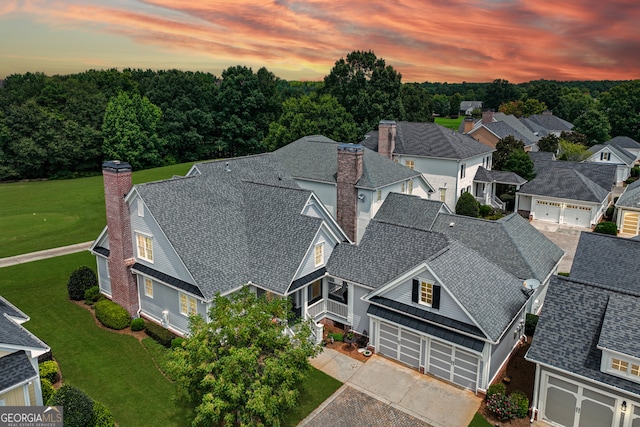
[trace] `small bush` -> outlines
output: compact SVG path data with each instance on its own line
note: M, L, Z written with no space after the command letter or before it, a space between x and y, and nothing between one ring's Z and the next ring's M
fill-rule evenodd
M58 365L55 361L47 361L39 364L39 374L41 379L46 379L52 384L58 382L60 378L59 372Z
M614 206L609 206L611 207L608 207L605 213L605 217L610 220L611 219L613 218L613 215L615 208Z
M526 314L525 325L525 335L530 336L534 334L539 318L540 317L534 314L528 313Z
M524 418L528 416L529 402L527 395L523 392L518 390L510 394L509 397L513 404L517 406L516 415L519 418Z
M136 318L131 320L131 330L134 331L140 331L144 330L145 326L145 322L144 319L140 318Z
M51 401L51 406L63 406L64 410L64 427L84 427L89 426L93 415L93 401L81 390L69 385L63 385L54 395Z
M101 296L99 287L97 285L86 290L84 296L85 302L89 304L93 304L99 300Z
M330 333L329 336L329 338L333 338L334 341L343 341L344 337L344 334L342 333Z
M627 184L631 184L639 179L638 177L630 177L625 180L626 185Z
M630 175L632 177L640 177L640 167L636 167L638 166L631 168Z
M52 384L49 380L45 378L41 378L41 384L42 392L43 404L47 406L47 402L51 399L55 392L55 390Z
M128 312L123 307L112 301L106 299L100 301L95 304L95 314L97 319L105 326L112 329L119 330L126 328L130 323L130 317Z
M47 361L53 360L53 355L51 350L50 350L45 353L41 354L43 355L38 356L38 362L39 364L44 362Z
M498 394L504 396L506 392L506 388L505 384L501 383L497 383L490 385L487 390L486 396L487 400L492 396Z
M517 405L515 405L511 399L503 394L498 393L491 396L487 398L487 409L496 415L499 420L504 421L510 420L516 417L518 409Z
M480 205L479 210L479 215L482 217L486 217L490 215L493 211L493 209L491 206L487 205Z
M145 327L145 333L159 343L168 348L172 347L171 346L171 341L177 336L161 326L151 322L146 322Z
M86 290L97 285L97 278L93 270L86 266L82 266L75 270L71 275L68 281L67 286L69 298L76 301L83 300Z
M176 337L178 338L174 338L171 342L171 348L177 348L182 347L182 343L184 342L184 338L180 337Z
M96 401L93 405L93 409L92 416L89 426L94 427L115 427L115 421L113 416L109 409L105 405L101 403Z
M597 233L612 235L616 236L617 234L617 227L615 223L611 222L604 221L597 224L593 231Z

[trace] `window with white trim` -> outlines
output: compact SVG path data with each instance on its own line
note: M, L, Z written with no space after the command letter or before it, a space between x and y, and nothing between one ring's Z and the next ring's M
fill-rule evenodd
M413 179L410 179L408 183L408 194L413 194Z
M405 193L406 189L406 187L405 182L402 182L401 184L401 188L400 192L403 193Z
M610 154L612 153L606 152L601 152L600 155L600 160L609 161L610 159Z
M144 234L136 233L137 252L137 256L142 259L153 263L153 242L152 237Z
M623 372L627 372L628 366L628 362L616 358L612 358L611 369Z
M631 363L631 367L630 374L637 377L640 377L640 365L632 364Z
M324 242L323 242L316 244L314 250L314 266L317 267L324 264Z
M139 217L144 217L144 205L142 199L138 198L137 201L137 213Z
M152 298L153 298L153 282L151 278L145 277L144 278L144 288L145 296Z
M465 164L461 164L460 167L460 178L465 178L466 173L465 168L466 170Z
M190 296L183 293L179 294L180 313L186 316L191 315L197 315L197 300L193 297Z
M439 189L440 197L440 201L445 202L446 200L446 188L441 188Z
M414 160L405 160L405 166L410 169L414 170Z
M378 189L376 195L376 197L377 201L381 201L381 189Z
M425 281L420 281L420 297L419 302L426 305L431 306L433 302L433 284Z

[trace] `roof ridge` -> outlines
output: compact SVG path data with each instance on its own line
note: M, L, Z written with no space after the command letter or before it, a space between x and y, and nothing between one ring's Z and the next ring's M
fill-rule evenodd
M640 291L636 291L629 289L625 289L597 283L579 279L557 275L555 277L560 280L566 282L571 282L583 285L614 292L627 295L633 296L640 297Z

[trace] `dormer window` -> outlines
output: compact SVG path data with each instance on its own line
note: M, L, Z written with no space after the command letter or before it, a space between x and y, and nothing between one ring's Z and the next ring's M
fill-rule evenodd
M419 302L428 306L431 306L433 302L433 284L425 281L420 281L420 300Z
M611 368L626 373L628 369L628 362L616 358L612 358Z
M414 160L406 160L405 163L406 167L410 169L414 170Z
M151 262L153 262L153 246L152 237L144 234L136 233L137 252L137 256L141 259Z
M434 284L432 280L418 279L413 279L412 302L435 309L439 309L440 305L441 286Z
M324 242L323 242L316 244L314 250L314 267L318 267L324 264Z
M600 159L600 160L609 161L610 159L610 154L612 153L606 152L601 152Z

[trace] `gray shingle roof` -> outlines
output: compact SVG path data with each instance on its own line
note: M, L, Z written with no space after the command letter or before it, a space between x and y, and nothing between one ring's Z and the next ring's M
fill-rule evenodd
M23 382L37 377L38 373L30 362L29 358L24 350L20 350L1 357L0 358L0 393Z
M548 288L544 304L531 346L526 355L527 359L550 366L621 389L640 395L640 384L604 373L600 371L602 351L597 348L602 326L611 296L616 295L616 291L563 277L554 276ZM634 301L640 294L627 295L623 297ZM620 320L619 326L625 324L625 315ZM619 346L625 344L618 341Z
M637 310L640 305L640 297L628 295L614 294L610 296L603 321L598 346L600 348L622 353L637 358L640 354L640 342L637 338L637 332L640 328L640 311Z
M374 219L369 225L361 241L359 246L342 244L337 247L327 265L328 274L376 288L387 283L420 264L426 262L436 275L458 300L491 340L497 340L525 303L527 299L521 291L522 281L475 251L454 240L448 238L442 234L378 221Z
M581 233L569 276L573 279L604 285L615 288L640 292L640 277L638 273L640 256L640 242L624 238L597 233Z
M507 171L489 170L481 166L478 169L474 178L474 181L478 182L493 183L498 183L513 184L522 185L528 181L513 172Z
M549 135L550 131L537 123L532 121L525 117L521 117L519 120L523 125L527 127L530 131L536 135L541 138Z
M30 318L24 313L0 295L0 314L7 314L12 317L25 320L25 321Z
M636 141L629 137L625 136L617 136L604 143L607 144L612 144L622 148L629 149L640 149L640 142Z
M551 114L537 114L528 116L528 119L538 124L548 130L553 131L570 131L574 126L573 124L565 120Z
M602 203L607 197L610 192L611 185L606 189L584 175L576 169L565 167L547 167L539 172L534 179L523 185L518 191L519 194L537 195L557 198L598 203ZM565 163L563 162L549 162L552 163Z
M338 142L323 136L314 135L301 138L273 152L272 155L285 167L292 177L302 179L336 184ZM420 173L381 156L365 147L363 158L363 174L357 184L359 188L375 189L420 176Z
M522 141L526 147L535 144L539 138L535 138L531 132L521 132L515 129L505 122L500 121L498 122L493 122L484 124L484 126L493 133L500 139L504 138L508 136L513 136L517 140Z
M480 143L468 135L464 135L434 123L422 122L396 122L396 144L394 154L452 159L465 159L477 156L486 155L496 150ZM361 144L377 152L378 146L378 130L368 132L366 139Z
M628 166L632 166L635 161L635 155L629 153L626 149L619 147L614 144L610 144L606 145L602 144L598 144L589 148L589 152L593 154L599 153L603 149L606 147Z
M426 230L430 230L439 212L447 213L451 212L444 202L423 199L416 196L396 193L390 193L385 200L380 208L375 215L375 219L382 222L387 222L399 225Z
M250 281L257 285L283 294L293 279L295 273L320 227L323 220L302 215L303 208L311 195L310 191L300 189L282 167L269 154L204 163L196 166L201 174L186 178L163 181L135 186L138 192L196 282L205 298L210 299L218 292L224 293Z
M640 209L640 180L638 180L627 186L622 194L618 199L615 206L622 207L626 207Z
M451 214L440 214L434 223L432 229L460 242L468 247L473 249L492 262L522 280L534 278L543 282L552 271L564 254L562 250L532 226L525 219L514 213L496 221L492 221Z
M48 350L49 348L46 344L32 334L26 329L11 319L7 313L0 313L0 343L15 346L26 347L32 349L39 349Z

